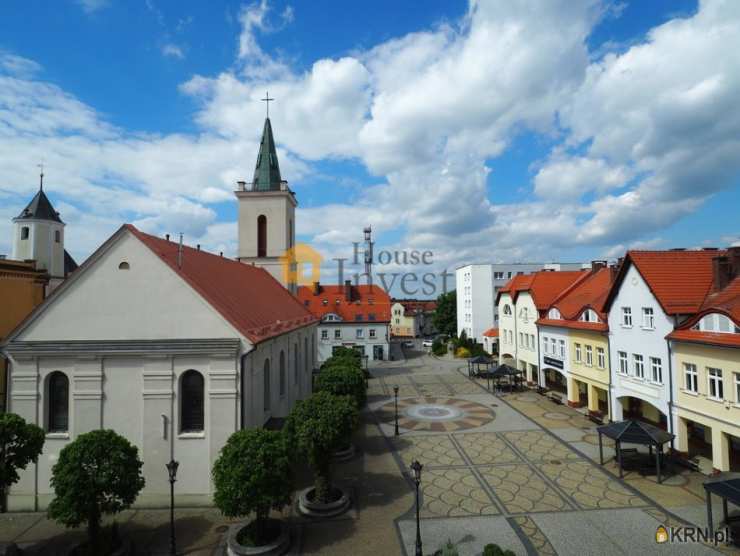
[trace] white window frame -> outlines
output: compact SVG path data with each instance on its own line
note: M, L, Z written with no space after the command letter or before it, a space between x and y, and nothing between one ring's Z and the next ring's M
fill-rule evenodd
M575 348L575 361L579 363L582 362L582 355L581 344L577 343L574 344Z
M321 332L321 339L324 340L328 340L328 330L326 329L322 329Z
M654 357L650 357L651 375L651 381L657 384L663 384L662 363L661 358Z
M536 339L534 335L532 334L530 334L530 342L531 348L534 352L536 345Z
M631 307L622 307L622 327L631 328L633 324L632 317Z
M543 345L543 349L544 353L548 354L549 353L548 338L549 337L543 336L542 339Z
M364 339L364 329L362 328L357 328L356 331L356 339Z
M646 330L655 330L655 313L653 307L642 307L642 317L643 319L642 328Z
M597 364L598 368L603 369L605 368L605 352L604 348L600 347L596 347L597 357Z
M522 347L524 347L524 336L523 332L519 332L519 345Z
M565 356L565 341L561 339L560 338L559 343L560 356L564 358Z
M734 375L735 397L735 404L740 406L740 372L734 372L733 375Z
M627 352L620 351L618 352L619 366L619 372L624 375L629 375L629 361Z
M585 345L585 362L587 366L593 366L593 347L590 345Z
M334 339L342 339L341 329L337 328L338 329L334 329Z
M699 394L698 383L698 371L696 365L692 363L683 363L684 371L684 382L685 390L690 393L695 394Z
M557 353L557 342L555 338L551 338L550 340L551 344L551 353L554 355L558 354Z
M633 354L634 376L639 379L644 380L644 357L640 354Z
M372 329L369 329L369 338L373 339L376 338L376 331L374 328L370 328Z
M722 369L707 367L707 398L716 401L724 401L723 392L723 380ZM713 394L713 388L715 391Z

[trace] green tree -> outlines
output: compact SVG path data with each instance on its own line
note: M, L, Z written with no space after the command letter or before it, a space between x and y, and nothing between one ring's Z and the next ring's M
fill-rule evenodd
M7 489L19 479L18 471L26 468L29 463L36 462L42 450L44 442L44 431L36 425L26 423L24 419L13 413L0 414L0 499L4 500Z
M337 396L325 391L316 393L305 400L298 401L286 421L285 430L289 442L305 455L314 474L314 482L316 501L323 503L330 501L331 491L331 461L333 453L346 445L358 423L358 410L355 400L349 396Z
M332 356L327 362L332 361L330 360L335 359L347 358L355 361L358 366L362 365L361 364L361 355L357 350L343 346L338 346L334 348Z
M250 429L236 432L232 434L222 449L213 467L212 474L215 488L214 499L215 504L225 516L239 518L255 512L254 544L258 546L270 541L265 538L265 525L270 509L280 510L290 503L293 489L293 480L289 454L284 437L280 432L261 429Z
M441 334L445 334L451 337L455 335L457 330L456 299L456 290L441 294L437 297L437 306L432 318L432 321L435 327Z
M89 549L92 554L100 554L100 525L103 515L118 513L132 505L145 484L141 471L143 464L138 455L138 449L126 439L111 430L96 430L81 435L61 450L58 461L52 468L51 486L55 489L55 496L48 508L49 517L68 527L76 527L86 522L89 541Z
M322 369L318 375L315 382L316 391L325 391L338 396L345 395L351 396L356 401L358 408L364 407L366 400L366 384L365 377L360 368L340 360Z
M502 549L499 545L491 543L492 544L488 544L484 547L483 556L515 556L514 552L510 550L506 550Z

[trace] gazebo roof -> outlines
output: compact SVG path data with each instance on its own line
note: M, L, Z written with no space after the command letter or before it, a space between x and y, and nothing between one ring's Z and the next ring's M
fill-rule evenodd
M470 360L471 365L472 364L488 364L492 363L492 359L491 358L480 355Z
M623 443L627 443L647 445L662 445L671 440L676 436L657 427L641 421L633 420L628 420L605 425L597 428L598 434L603 434L612 439Z
M492 371L492 376L502 376L511 375L522 374L523 371L510 366L506 364L502 364Z
M736 505L740 505L740 478L734 478L732 479L718 480L705 482L703 485L705 490L731 502Z

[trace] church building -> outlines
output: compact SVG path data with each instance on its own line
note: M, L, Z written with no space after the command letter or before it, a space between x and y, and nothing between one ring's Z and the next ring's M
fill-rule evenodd
M29 465L7 496L11 512L45 509L53 497L50 472L62 449L82 433L101 428L113 429L138 447L147 484L135 503L139 507L161 507L169 504L169 482L165 465L172 457L180 463L175 491L178 505L207 505L212 503L211 467L230 434L242 428L264 426L287 416L295 402L311 393L311 373L316 365L316 318L274 276L275 256L283 246L293 245L295 197L280 178L270 124L267 120L254 181L249 191L240 185L240 249L238 261L143 232L128 224L122 226L10 334L0 348L9 362L8 409L47 431L44 449L36 465Z

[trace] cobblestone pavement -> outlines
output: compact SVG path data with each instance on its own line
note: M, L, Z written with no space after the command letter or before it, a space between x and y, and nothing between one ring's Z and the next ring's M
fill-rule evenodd
M422 536L427 538L424 551L431 553L448 538L456 542L461 555L479 555L485 543L510 538L508 547L518 554L610 554L639 553L718 554L705 545L658 545L653 538L658 525L681 526L693 522L703 526L701 519L689 519L664 508L685 502L695 511L704 509L701 493L702 477L695 473L680 474L661 486L644 477L620 480L609 463L603 467L593 461L598 449L596 426L571 408L554 404L533 392L493 395L485 390L485 382L468 379L455 365L428 358L429 364L401 374L386 373L371 381L371 391L377 395L373 407L405 473L414 458L422 462L421 501ZM494 407L494 422L458 431L444 429L403 430L396 438L391 427L393 404L387 402L397 384L400 397L450 396ZM413 553L413 529L407 521L413 518L413 507L398 520L402 543L408 555ZM612 444L604 441L605 454L611 454ZM735 553L732 549L720 547L720 552ZM610 520L608 528L603 525L604 515Z

